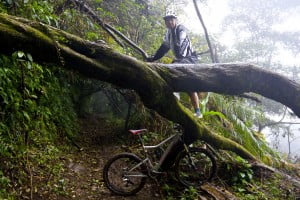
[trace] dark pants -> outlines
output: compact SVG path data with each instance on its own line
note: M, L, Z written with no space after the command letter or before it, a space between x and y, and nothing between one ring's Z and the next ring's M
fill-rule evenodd
M197 64L198 62L198 58L195 56L188 56L190 57L186 57L181 59L174 59L172 63L176 63L175 64L177 63L186 64Z

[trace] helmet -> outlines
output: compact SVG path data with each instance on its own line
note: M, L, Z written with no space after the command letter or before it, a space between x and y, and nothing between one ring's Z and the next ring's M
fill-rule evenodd
M170 18L177 18L176 14L173 7L171 8L167 8L166 11L165 16L163 18L164 20Z

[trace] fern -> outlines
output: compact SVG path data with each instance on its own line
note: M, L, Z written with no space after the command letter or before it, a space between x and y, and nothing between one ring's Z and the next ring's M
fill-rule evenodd
M269 147L263 137L259 137L254 130L255 126L256 120L268 120L261 111L259 107L253 107L247 102L243 100L235 99L231 97L222 96L222 95L213 94L211 97L211 101L213 102L214 106L217 111L212 111L206 113L209 115L216 115L220 117L228 128L224 128L223 133L225 137L228 137L242 145L253 154L262 158L267 157L272 158L275 160L280 157ZM222 115L218 114L221 111Z

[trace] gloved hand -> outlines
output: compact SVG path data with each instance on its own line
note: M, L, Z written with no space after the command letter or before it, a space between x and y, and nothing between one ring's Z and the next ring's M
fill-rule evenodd
M147 58L146 59L147 62L151 62L155 61L153 56L151 56Z

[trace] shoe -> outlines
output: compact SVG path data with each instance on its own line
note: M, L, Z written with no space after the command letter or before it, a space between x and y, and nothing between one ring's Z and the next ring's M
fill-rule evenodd
M194 116L196 116L198 118L203 118L203 116L201 112L200 111L196 111L194 114Z

